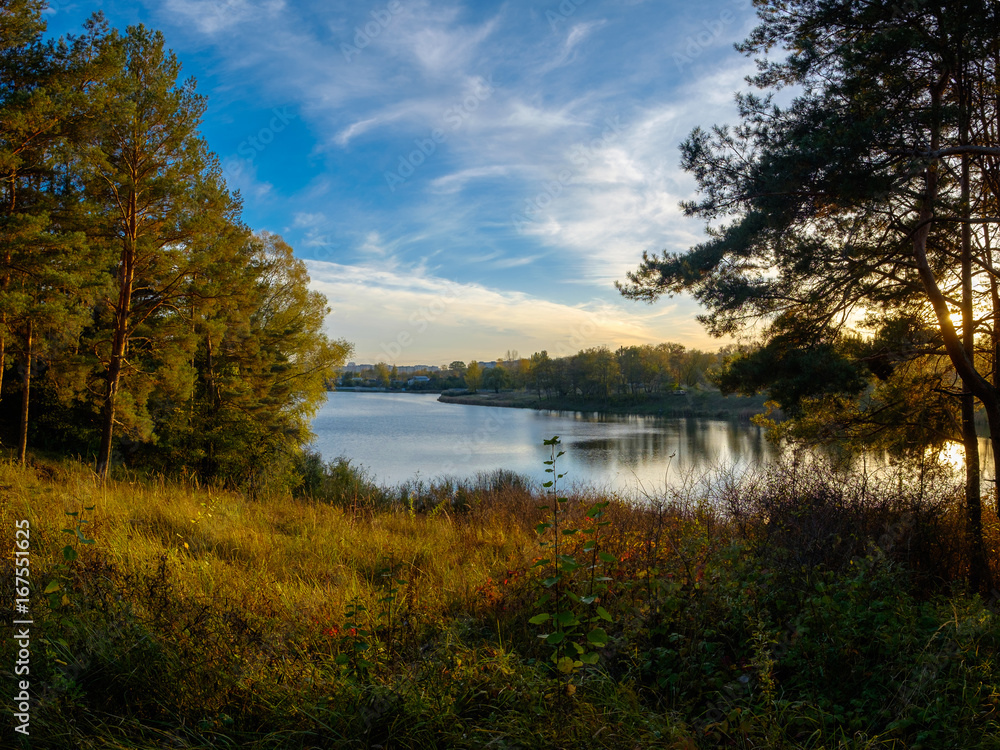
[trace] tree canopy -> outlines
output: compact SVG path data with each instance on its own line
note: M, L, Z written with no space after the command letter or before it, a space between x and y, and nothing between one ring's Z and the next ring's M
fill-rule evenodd
M41 2L0 0L0 175L4 180L0 213L0 406L6 439L17 421L17 454L22 462L32 434L49 445L96 457L97 472L104 477L115 460L128 460L244 485L254 492L263 474L295 454L310 437L309 420L325 391L325 383L350 352L348 342L331 340L324 331L327 301L310 287L306 268L280 236L253 233L241 223L239 196L230 193L198 127L206 105L193 80L180 80L180 64L159 33L139 25L122 32L108 29L99 14L89 21L80 36L45 43ZM29 401L41 400L36 419L30 419ZM16 365L20 384L3 376Z
M924 372L941 370L933 361L945 362L953 375L923 380L927 399L948 398L961 423L952 433L966 444L969 533L979 535L979 471L973 400L985 411L995 441L1000 439L998 348L1000 341L1000 296L997 285L998 103L998 5L981 1L892 3L863 0L761 0L755 4L761 22L738 49L758 58L758 73L748 81L763 93L738 95L739 125L696 129L681 146L682 166L697 178L699 197L682 205L686 213L709 221L708 240L685 252L647 255L619 288L626 297L651 301L665 293L690 292L706 308L702 320L714 335L732 334L763 323L762 341L733 362L728 383L731 388L771 388L788 405L873 394L862 383L889 379L905 363L924 360ZM882 389L891 402L866 401L876 411L904 406L899 389ZM779 106L774 96L789 88L791 103Z

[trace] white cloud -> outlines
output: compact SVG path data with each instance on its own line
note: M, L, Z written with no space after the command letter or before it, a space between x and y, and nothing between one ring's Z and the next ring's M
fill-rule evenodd
M453 193L462 189L468 182L487 177L505 176L511 171L507 166L501 165L471 168L452 173L435 179L430 184L431 191L445 193Z
M163 19L211 36L223 97L259 102L262 111L287 104L297 112L309 140L293 185L280 162L261 161L273 174L249 162L227 176L252 205L268 207L265 222L291 228L293 244L323 258L368 258L365 267L340 266L330 302L351 314L334 319L356 329L360 355L363 340L390 341L409 314L434 297L411 272L433 259L438 272L466 280L494 272L496 289L464 285L462 325L441 320L436 327L473 348L478 335L491 350L506 336L523 336L519 349L551 347L553 333L576 324L583 311L607 311L606 335L654 341L672 337L672 315L686 315L678 336L703 340L688 302L639 309L635 303L560 305L517 293L517 268L534 272L541 257L548 272L574 287L562 301L612 295L610 282L636 267L643 250L683 250L702 240L701 222L683 217L677 202L692 195L695 183L679 167L678 143L694 127L733 119L732 95L753 65L731 53L718 65L716 55L739 24L732 24L681 71L674 62L668 4L641 9L649 24L636 27L638 14L625 23L621 3L584 5L554 34L539 9L514 0L484 14L476 4L451 0L406 0L370 43L346 60L341 45L353 43L356 25L387 2L362 6L318 0L230 0L221 3L191 0L146 1ZM448 136L399 192L388 195L381 172L440 126ZM455 129L442 125L446 114L491 75L494 89ZM509 218L540 198L545 203L517 235ZM622 125L613 138L601 139L617 116Z
M372 231L367 234L363 243L360 247L360 252L366 255L373 255L383 257L388 256L390 251L384 244L379 232Z
M252 2L252 0L181 0L166 0L166 9L171 13L184 18L202 33L212 35L228 30L237 25L263 18L272 18L282 12L286 6L284 0L265 0L261 2Z
M372 117L353 123L348 127L338 133L334 140L339 146L345 146L354 136L359 135L369 130L379 122L380 118L376 117Z
M314 228L326 222L326 216L322 213L312 213L300 212L295 214L293 225L296 228Z
M456 72L465 71L481 44L497 29L499 17L494 17L477 26L460 26L455 23L457 14L455 9L428 9L417 9L408 20L412 28L399 39L403 48L419 65L424 73L432 77L450 77Z
M246 159L234 154L227 158L222 160L221 164L223 177L230 191L239 190L242 196L251 197L257 200L264 200L273 193L274 186L271 182L258 180L258 171L257 166L252 160Z
M702 240L702 221L685 217L677 204L694 193L694 180L679 168L678 143L696 126L734 119L733 92L741 88L742 79L753 66L745 60L738 64L714 71L684 87L675 101L645 111L637 110L631 122L620 119L621 126L609 133L606 127L601 138L582 140L559 150L559 160L548 159L546 174L533 185L526 185L524 199L514 206L519 216L530 221L518 225L523 233L578 259L579 281L608 284L636 266L643 251L684 250Z
M313 287L326 295L334 311L329 320L330 334L354 342L358 361L386 360L400 364L422 361L479 358L493 359L511 347L525 353L547 349L552 356L565 356L591 346L660 343L668 331L680 343L699 344L705 339L695 323L669 326L676 312L674 303L649 307L618 305L595 301L570 306L518 292L495 289L476 284L458 283L430 275L420 268L387 268L380 264L349 265L307 260Z

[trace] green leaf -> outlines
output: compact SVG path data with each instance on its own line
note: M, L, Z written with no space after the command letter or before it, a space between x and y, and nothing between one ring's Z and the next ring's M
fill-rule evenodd
M539 625L544 623L551 619L551 615L547 613L543 613L533 617L529 619L529 623L535 625Z
M349 660L349 655L341 653L343 654L338 654L335 658L335 663L342 665L346 665Z
M596 610L597 616L606 621L611 622L612 618L606 609L599 605Z
M561 576L557 576L548 578L543 581L543 585L550 588L561 580Z
M59 581L50 581L44 590L42 594L49 594L57 591L61 589L61 585Z
M596 628L589 633L588 632L587 638L589 642L599 646L606 645L609 639L609 636L603 628Z
M599 552L598 556L603 562L608 563L614 563L618 560L612 555L608 553L604 552Z
M595 652L590 652L592 653L581 655L579 660L586 664L592 665L597 663L599 659L599 654Z
M589 605L596 601L596 596L590 595L592 596L584 596L580 597L579 601L584 604Z
M62 549L62 553L63 557L67 562L71 562L75 561L78 557L78 552L70 545L68 545Z
M579 624L579 621L573 612L569 611L558 612L556 616L556 621L561 625L565 627L573 626Z
M549 645L558 645L565 640L565 634L561 632L550 633L546 638L546 643Z
M567 674L571 673L576 665L575 661L570 657L565 656L560 658L557 664L557 668L560 673Z

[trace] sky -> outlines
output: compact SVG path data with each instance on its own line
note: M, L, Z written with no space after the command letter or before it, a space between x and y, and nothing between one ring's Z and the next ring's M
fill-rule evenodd
M51 36L77 32L88 15L100 9L117 29L139 23L159 30L209 103L201 131L221 162L228 185L243 196L243 219L252 229L280 233L307 265L313 286L328 297L327 333L354 344L353 361L407 365L495 359L513 351L565 356L587 347L677 342L702 349L719 347L696 320L698 305L687 297L664 298L652 305L623 299L613 285L639 264L643 252L684 251L704 238L703 221L683 216L678 203L695 195L695 180L680 169L678 146L694 127L736 122L734 97L755 65L732 47L756 25L750 0L574 0L487 2L429 0L158 0L52 1L46 15Z

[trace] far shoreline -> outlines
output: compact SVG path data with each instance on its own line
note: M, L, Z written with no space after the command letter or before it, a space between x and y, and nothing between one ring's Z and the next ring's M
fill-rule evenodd
M697 390L650 395L634 400L621 397L606 400L580 397L539 397L533 393L512 391L465 393L453 390L443 392L437 400L443 403L555 411L595 412L603 414L654 416L669 418L694 418L733 419L749 422L753 416L767 412L766 397L723 396L720 392Z

